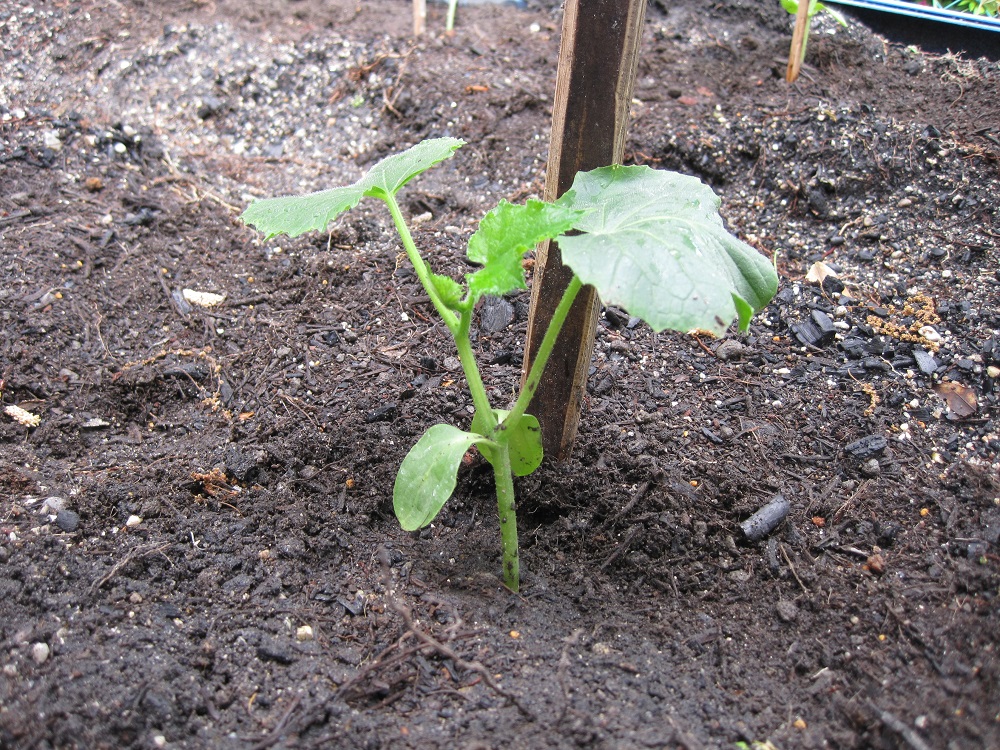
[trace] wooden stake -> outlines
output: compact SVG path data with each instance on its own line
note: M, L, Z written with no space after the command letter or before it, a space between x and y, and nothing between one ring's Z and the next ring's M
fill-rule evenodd
M571 186L576 173L622 161L647 0L567 0L565 6L545 192L545 200L554 200ZM578 296L558 340L529 411L540 420L546 455L563 461L570 454L575 439L593 349L599 302L592 287L585 287ZM573 274L563 263L556 243L546 243L539 247L536 260L524 371L526 375L555 309Z
M786 81L790 83L795 81L799 75L803 58L803 49L806 42L809 24L809 11L811 4L811 0L798 0L798 5L795 24L786 73Z
M413 0L413 20L414 36L419 36L423 34L425 29L427 12L426 4L426 0Z

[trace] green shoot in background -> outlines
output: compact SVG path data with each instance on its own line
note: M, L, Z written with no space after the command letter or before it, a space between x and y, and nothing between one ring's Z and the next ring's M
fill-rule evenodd
M727 232L718 213L719 198L696 178L641 166L612 166L578 174L572 188L553 204L531 199L521 206L503 201L483 218L468 243L467 256L480 267L460 281L434 273L417 249L397 200L397 193L414 177L449 157L465 143L456 138L436 138L382 160L354 184L305 195L254 201L240 217L270 237L326 230L329 222L368 196L386 203L406 252L423 287L454 340L476 411L468 430L442 423L429 428L403 459L393 487L393 508L403 529L413 531L430 524L453 493L463 456L474 445L494 469L500 526L504 583L517 592L520 578L513 477L531 474L543 460L539 421L526 412L573 301L583 284L594 285L605 304L619 304L658 331L702 329L721 335L735 317L744 331L754 313L766 305L777 290L777 274L766 258ZM564 261L575 273L557 308L520 393L508 410L490 405L469 337L476 303L485 295L501 296L526 287L522 257L544 239L557 239Z

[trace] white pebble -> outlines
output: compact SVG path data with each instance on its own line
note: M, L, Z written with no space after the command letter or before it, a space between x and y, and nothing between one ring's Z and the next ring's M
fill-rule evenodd
M50 648L45 642L38 642L32 645L31 650L32 657L35 662L40 665L44 663L49 658L50 652Z
M314 637L314 632L312 627L308 625L304 625L297 628L296 633L296 639L299 641L311 641Z
M63 145L56 130L50 130L43 133L43 143L45 147L55 151L60 151Z
M942 337L933 326L924 326L919 329L919 334L925 339L930 342L935 343L942 341Z
M64 498L57 496L49 496L44 502L40 512L44 514L56 514L66 508L66 502Z
M126 521L126 527L133 528L141 524L143 519L136 515L130 515Z

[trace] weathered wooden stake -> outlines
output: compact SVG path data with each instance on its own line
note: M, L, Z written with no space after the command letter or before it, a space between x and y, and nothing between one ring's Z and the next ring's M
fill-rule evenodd
M554 200L571 186L576 173L622 161L647 0L566 0L545 189L545 200ZM599 302L592 286L581 290L554 349L529 411L540 420L546 455L561 460L568 457L574 443L593 349ZM524 372L528 372L555 309L573 274L563 263L556 243L540 245L536 259Z
M795 81L799 74L803 60L803 48L807 41L811 0L799 0L796 17L786 74L786 81L790 83Z
M425 29L427 12L426 0L413 0L413 20L414 36L419 36L423 34Z

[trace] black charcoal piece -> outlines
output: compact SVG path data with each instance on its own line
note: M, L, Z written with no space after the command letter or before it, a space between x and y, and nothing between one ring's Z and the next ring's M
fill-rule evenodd
M790 503L781 495L776 495L770 502L740 524L741 529L747 541L754 542L761 540L772 531L785 519L790 509Z
M513 322L515 316L513 305L502 297L488 295L483 298L483 302L480 312L480 328L485 333L497 332L504 329Z
M845 453L851 458L858 461L866 461L881 454L887 447L888 443L885 437L878 435L868 435L852 442L845 446Z
M913 351L913 356L920 371L927 375L933 374L938 368L938 363L933 356L922 348L915 347Z

